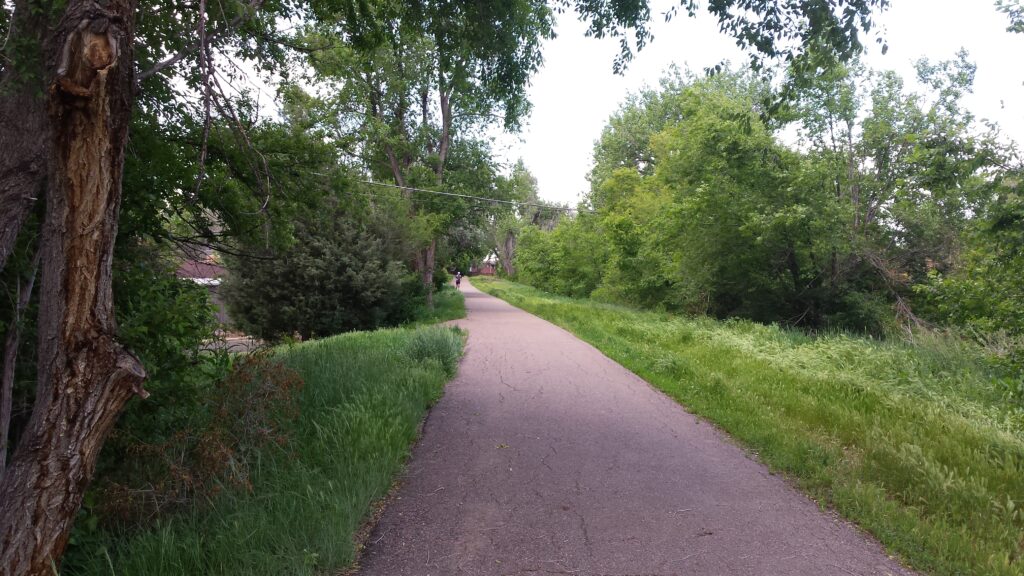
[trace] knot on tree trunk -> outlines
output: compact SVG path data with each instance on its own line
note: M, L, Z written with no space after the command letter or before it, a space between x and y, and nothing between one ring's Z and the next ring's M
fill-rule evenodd
M82 98L89 98L101 92L94 85L97 76L105 77L106 73L116 65L119 55L119 46L118 39L120 32L117 22L122 19L98 9L81 20L76 28L66 36L58 67L54 87L67 95Z

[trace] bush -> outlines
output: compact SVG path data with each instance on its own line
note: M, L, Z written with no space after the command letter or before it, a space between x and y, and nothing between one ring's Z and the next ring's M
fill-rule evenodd
M97 467L97 484L108 482L120 483L138 456L150 447L172 443L180 431L200 426L195 420L196 410L207 401L215 382L225 377L230 367L227 355L202 350L203 343L213 338L216 322L207 290L191 282L177 279L168 261L155 251L134 248L125 250L115 262L115 292L119 339L141 358L147 373L146 389L152 394L146 401L133 400L128 403L104 449Z
M1012 189L1003 193L991 208L991 212L967 238L967 250L962 254L959 268L947 274L930 273L926 283L915 286L920 312L932 321L956 327L980 341L991 354L991 361L1006 373L1007 398L1018 405L1024 405L1024 284L1020 281L1024 272L1024 201L1014 185Z
M399 324L413 318L424 288L404 265L389 254L378 234L365 225L340 215L333 214L319 221L296 224L296 241L288 250L264 251L260 258L232 259L229 263L230 274L223 291L230 315L240 328L263 339L277 340L295 333L305 339Z
M217 389L212 383L224 377L228 368L227 355L200 351L203 343L213 337L216 323L206 288L177 278L174 272L175 259L168 248L127 236L116 248L113 264L113 288L119 341L141 359L148 377L145 386L152 395L148 401L131 400L104 445L95 472L95 480L85 496L76 527L71 536L69 553L72 557L95 542L104 529L114 527L134 528L147 524L158 511L192 501L197 485L216 486L224 476L203 472L213 454L228 455L198 433L211 420L197 417ZM25 319L17 362L11 433L14 447L32 409L36 386L36 321L34 307Z
M287 368L264 351L241 357L221 380L193 388L203 398L190 406L162 407L155 412L162 417L146 419L150 428L141 425L138 417L132 418L119 428L112 447L119 457L105 459L105 468L95 483L84 515L94 517L90 525L118 531L132 531L147 527L163 515L207 501L224 488L252 490L251 468L259 452L271 444L281 448L288 444L288 428L299 415L298 392L302 387L302 380L295 371Z
M522 233L518 242L515 264L518 279L527 283L558 294L577 297L588 297L600 284L603 263L608 251L591 219L577 218L564 221L551 232L545 232L533 227L526 228Z
M163 385L175 386L190 378L199 359L203 344L213 338L218 326L207 289L190 281L177 278L171 263L177 260L154 249L136 248L122 250L115 261L114 276L115 310L117 316L119 341L141 358L147 373L147 385L155 395Z
M850 291L838 297L832 302L822 302L832 309L825 316L824 328L833 330L848 331L879 336L885 335L896 330L897 326L891 303L882 295L874 293Z
M447 272L443 267L437 266L434 271L433 276L433 284L435 292L437 292L441 290L452 281L452 275Z

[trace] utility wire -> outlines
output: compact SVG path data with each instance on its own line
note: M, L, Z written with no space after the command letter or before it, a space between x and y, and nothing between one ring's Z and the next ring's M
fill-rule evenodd
M555 210L565 212L581 212L594 213L594 211L560 206L551 206L542 204L526 202L521 202L478 196L460 194L451 192L421 189L407 186L402 186L376 182L365 180L359 180L360 183L376 186L396 189L404 191L411 191L445 196L454 197L520 206L528 206L542 209Z

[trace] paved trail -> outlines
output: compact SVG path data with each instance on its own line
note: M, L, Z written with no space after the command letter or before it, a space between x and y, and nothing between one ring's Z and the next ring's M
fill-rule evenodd
M361 574L368 576L577 575L581 576L828 575L910 574L885 555L879 545L817 507L706 424L595 349L561 329L474 289L464 283L468 317L458 323L469 331L469 345L459 373L429 417L398 494L369 539Z

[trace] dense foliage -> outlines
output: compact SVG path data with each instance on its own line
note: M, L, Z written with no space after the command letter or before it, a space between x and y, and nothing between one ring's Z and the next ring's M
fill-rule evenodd
M100 496L79 523L62 574L98 575L111 573L143 575L222 574L310 575L339 572L354 561L363 520L390 485L402 465L424 415L454 373L462 351L462 337L454 328L424 327L349 334L293 345L239 361L225 381L207 392L189 412L191 419L171 437L159 442L138 442L124 475L102 479Z
M918 76L926 92L910 92L895 74L869 72L857 67L835 71L804 87L783 116L764 116L767 86L747 74L724 73L708 78L670 74L659 88L635 95L611 118L596 146L587 211L548 232L534 230L523 234L515 260L522 280L562 294L594 297L642 306L824 329L848 329L881 334L897 326L974 323L985 332L1019 326L1013 313L1020 263L1015 261L1017 178L1004 167L1014 165L1013 151L977 124L959 101L971 90L974 68L964 53L945 63L918 62ZM800 146L784 144L783 129L799 134Z
M294 335L306 339L355 330L364 330L402 323L411 319L419 307L423 289L402 260L403 254L387 243L388 231L356 220L342 210L325 207L323 212L295 225L295 240L289 247L276 251L265 251L257 257L228 261L232 271L224 288L224 293L232 319L246 332L268 340Z

